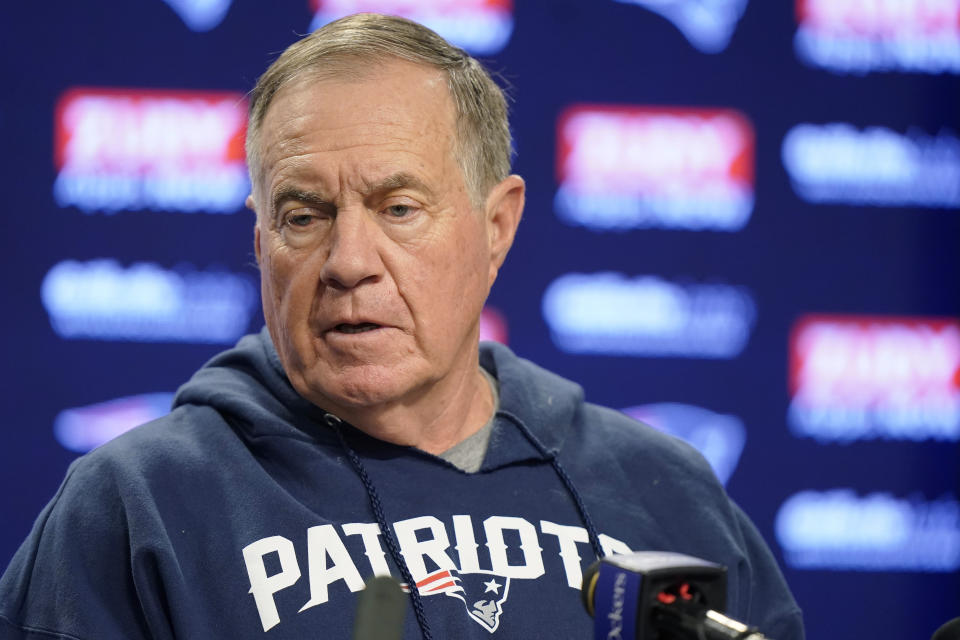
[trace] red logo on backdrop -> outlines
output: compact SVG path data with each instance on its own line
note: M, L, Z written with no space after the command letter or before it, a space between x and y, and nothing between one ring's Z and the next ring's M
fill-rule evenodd
M485 306L481 313L479 325L480 341L494 341L503 344L508 344L508 326L506 318L500 311L493 307Z
M947 72L960 73L960 0L901 0L880 2L861 0L796 0L796 15L799 28L795 40L795 48L799 57L807 63L837 71L857 73L894 70L934 73Z
M754 196L754 131L749 121L742 113L727 109L712 109L594 106L580 105L568 109L560 119L558 129L557 172L559 187L555 202L556 213L568 222L600 230L654 227L690 229L738 230L746 223L752 211Z
M790 344L789 388L791 393L790 424L797 435L837 441L879 438L920 440L931 439L960 440L960 321L954 319L813 315L802 318L793 329Z
M796 0L797 19L800 24L822 30L838 33L876 37L893 37L899 34L923 34L931 35L960 32L960 0L902 0L882 2L859 0Z
M453 44L477 55L489 55L499 52L508 42L513 30L513 0L310 0L315 15L311 26L314 30L327 23L345 16L362 12L370 12L401 16L422 24L435 31Z
M241 207L249 189L244 157L246 102L242 94L229 92L100 89L72 89L63 94L57 104L55 123L55 164L59 171L54 194L61 206L76 206L85 211L113 212L118 210L147 209L230 213Z

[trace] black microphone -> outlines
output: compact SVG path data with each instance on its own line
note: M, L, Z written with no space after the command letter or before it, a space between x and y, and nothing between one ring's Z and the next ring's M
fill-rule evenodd
M593 564L584 574L581 595L588 613L594 617L595 640L648 640L654 638L662 640L770 640L758 631L720 613L726 606L726 569L720 565L679 553L646 551L605 557Z
M374 576L366 582L364 590L360 593L353 626L353 640L401 640L403 633L403 625L406 612L406 596L397 580L389 576Z
M931 638L931 640L960 640L960 616L947 622L937 629Z

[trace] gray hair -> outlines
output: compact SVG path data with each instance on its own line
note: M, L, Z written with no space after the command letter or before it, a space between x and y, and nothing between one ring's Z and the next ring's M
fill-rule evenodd
M259 136L268 109L276 95L283 87L308 74L333 75L356 69L356 62L373 62L394 58L434 67L446 73L448 88L454 104L456 128L454 153L462 170L473 206L479 207L492 188L510 173L511 139L504 93L479 62L426 27L403 18L369 13L349 16L330 23L289 46L259 79L250 96L250 107L246 146L247 161L255 193L262 174L262 160Z

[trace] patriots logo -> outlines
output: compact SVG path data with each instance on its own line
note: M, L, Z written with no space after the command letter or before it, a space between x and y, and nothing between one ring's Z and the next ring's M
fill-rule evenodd
M455 569L434 571L415 584L423 597L441 594L461 600L469 617L492 634L498 629L503 603L508 599L510 578L499 575L490 571L480 570L469 572L462 572ZM409 588L403 584L403 590L409 592Z
M191 30L199 32L209 31L219 25L225 17L231 6L233 0L164 0L181 18Z
M615 0L619 2L639 5L659 14L674 24L695 48L704 53L712 54L722 52L729 43L740 19L745 11L748 0Z

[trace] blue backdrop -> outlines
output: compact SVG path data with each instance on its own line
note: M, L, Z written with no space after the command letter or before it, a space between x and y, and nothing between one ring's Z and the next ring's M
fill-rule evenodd
M504 0L424 1L91 0L84 2L20 3L2 8L0 126L3 153L4 363L3 423L0 427L0 566L5 566L74 458L114 434L165 411L172 391L210 356L262 324L242 156L244 94L263 70L298 35L349 10L398 11L425 21L489 62L511 87L517 171L528 181L528 205L516 244L489 301L485 331L522 355L583 384L590 400L622 409L698 445L770 543L806 615L809 638L927 638L940 623L960 614L960 463L960 0L870 3L847 0Z

